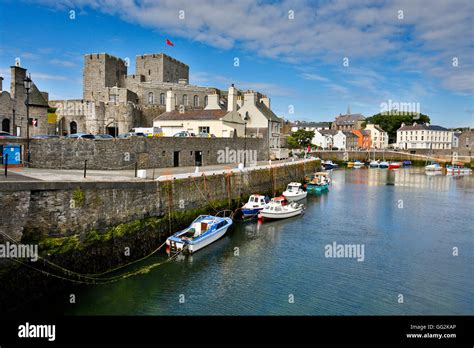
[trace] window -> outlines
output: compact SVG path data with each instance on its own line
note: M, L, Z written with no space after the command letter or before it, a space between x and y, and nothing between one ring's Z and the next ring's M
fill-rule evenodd
M161 105L165 105L165 95L166 94L162 93L160 95L160 103Z
M185 93L183 96L183 104L184 106L188 106L188 97Z
M199 105L199 98L196 94L194 97L194 107L198 107Z
M154 104L154 96L153 92L149 92L148 95L148 104Z
M199 134L200 133L204 133L209 134L210 132L210 127L208 126L202 126L198 127Z

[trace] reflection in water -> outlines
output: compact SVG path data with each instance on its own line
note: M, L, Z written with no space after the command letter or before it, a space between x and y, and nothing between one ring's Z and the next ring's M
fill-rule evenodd
M307 207L304 216L260 224L256 222L236 223L225 237L193 255L180 258L146 274L109 285L75 288L79 302L74 306L65 306L67 294L59 298L54 309L59 313L80 314L185 315L227 314L234 315L286 315L441 314L474 314L474 304L472 211L474 211L474 177L427 176L420 169L403 169L390 171L382 169L361 169L357 170L337 170L332 173L333 184L327 194L309 195L305 203ZM352 259L324 257L324 246L333 242L365 245L365 259L362 263ZM451 255L454 245L461 249L458 258ZM404 294L405 304L398 304L397 295ZM288 303L289 293L295 297L295 303ZM179 295L185 295L185 303L179 303ZM162 254L150 262L167 257Z

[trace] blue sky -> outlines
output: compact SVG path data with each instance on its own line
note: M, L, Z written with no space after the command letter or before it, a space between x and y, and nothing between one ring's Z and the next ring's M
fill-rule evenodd
M190 83L227 89L232 82L239 88L260 90L271 98L272 108L277 115L293 120L327 121L346 111L349 104L352 112L369 116L381 111L381 104L389 102L419 103L420 111L431 116L432 123L449 127L474 126L474 30L472 21L474 6L472 1L411 1L407 0L381 1L364 0L356 1L260 1L242 0L233 2L212 0L185 1L67 0L8 1L0 1L0 75L4 77L4 89L8 89L10 81L9 67L20 57L21 65L28 69L39 88L50 93L50 99L81 98L83 57L87 53L105 52L132 61L128 71L133 74L135 55L164 52L190 65ZM165 44L166 37L175 43L173 48ZM70 10L75 11L75 19L70 18ZM234 66L236 56L240 65Z

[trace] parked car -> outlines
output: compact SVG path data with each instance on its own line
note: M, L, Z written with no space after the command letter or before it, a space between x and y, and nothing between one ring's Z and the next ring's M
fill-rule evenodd
M13 138L17 138L17 136L15 136L9 133L4 131L0 131L0 139L6 139Z
M95 136L93 134L85 133L75 133L74 134L70 134L66 137L68 138L81 139L95 139Z
M214 134L206 133L199 133L195 136L197 137L210 138L214 138L215 136Z
M114 137L108 134L97 134L96 136L95 134L95 139L98 140L113 140L114 138Z
M58 135L37 135L32 137L34 139L47 139L56 138L60 138L60 136Z
M186 131L181 131L173 135L173 137L192 137L196 136L195 133L190 132Z
M124 139L130 138L133 137L146 137L147 135L141 132L128 132L126 133L122 133L117 136L117 138Z

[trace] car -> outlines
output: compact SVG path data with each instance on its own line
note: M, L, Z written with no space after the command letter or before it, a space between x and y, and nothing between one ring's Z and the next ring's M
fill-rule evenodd
M60 136L58 135L37 135L32 137L34 139L45 139L56 138L60 138Z
M173 135L173 137L192 137L196 136L195 133L190 132L186 131L182 131L180 132L179 132Z
M215 136L214 134L206 133L199 133L195 136L197 137L208 138L214 138Z
M9 133L4 131L0 131L0 139L7 139L14 138L18 138L18 137L13 135Z
M96 136L95 134L95 139L98 140L110 140L114 139L114 137L108 134L97 134Z
M93 134L85 133L75 133L74 134L70 134L66 137L68 138L79 139L95 139L95 136Z
M141 132L129 132L125 133L122 133L117 136L117 137L121 139L125 139L133 137L146 137L147 135Z

